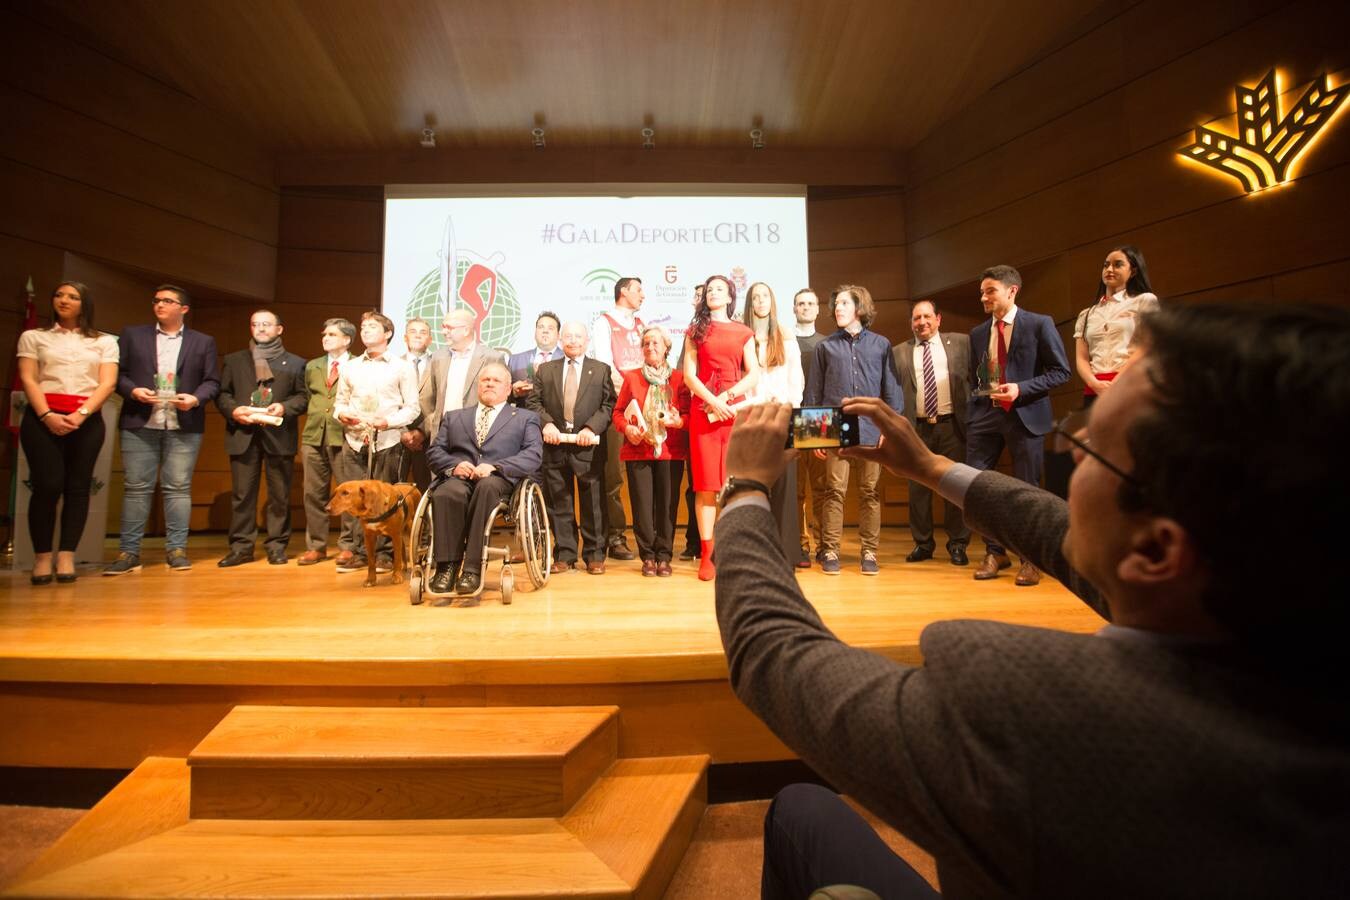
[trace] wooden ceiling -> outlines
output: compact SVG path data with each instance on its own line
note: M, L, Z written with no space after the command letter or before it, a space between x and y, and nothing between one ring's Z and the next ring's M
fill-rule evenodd
M15 9L200 100L251 134L263 148L280 152L413 149L425 124L435 126L439 146L461 149L529 146L531 127L545 126L549 147L619 147L639 145L644 124L653 127L658 148L748 147L750 127L761 125L767 145L775 149L906 149L983 92L1127 5L1126 0L469 0L15 0Z

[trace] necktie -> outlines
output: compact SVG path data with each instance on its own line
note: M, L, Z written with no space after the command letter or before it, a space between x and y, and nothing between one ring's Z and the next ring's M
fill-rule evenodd
M480 410L476 425L476 443L480 448L485 441L489 430L489 415L492 407L480 406Z
M923 357L922 361L924 388L924 412L926 416L932 417L938 415L938 394L934 367L931 350L931 341L923 341Z
M577 366L575 360L568 360L565 365L566 371L563 392L563 420L570 425L574 420L575 403L578 391L579 378L576 370Z
M998 339L997 354L1000 385L1007 382L1006 366L1007 362L1007 353L1005 335L1005 323L1001 320L997 320ZM998 402L1004 411L1010 411L1013 402L1009 400L1002 400Z
M326 381L326 387L331 390L338 378L338 362L334 360L331 362L329 372Z
M539 350L537 361L536 359L536 368L549 361L549 354Z
M420 367L422 360L420 357L413 357L413 362L415 370L415 379L420 387Z

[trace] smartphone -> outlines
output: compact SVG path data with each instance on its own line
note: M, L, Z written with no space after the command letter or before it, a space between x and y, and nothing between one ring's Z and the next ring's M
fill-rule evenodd
M844 413L840 407L802 407L793 409L789 425L786 447L800 449L823 449L855 446L859 444L860 432L857 415Z

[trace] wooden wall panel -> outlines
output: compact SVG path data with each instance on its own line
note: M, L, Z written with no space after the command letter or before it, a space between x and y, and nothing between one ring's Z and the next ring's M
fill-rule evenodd
M812 250L828 250L832 249L903 245L906 239L905 210L904 198L900 191L888 191L884 193L851 197L811 197L807 205L808 244Z

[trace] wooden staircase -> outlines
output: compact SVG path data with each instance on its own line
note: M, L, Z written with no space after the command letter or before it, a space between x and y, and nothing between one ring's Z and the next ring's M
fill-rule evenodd
M705 808L707 756L618 759L618 708L353 708L235 707L186 759L148 758L5 891L4 897L291 897L660 898Z

